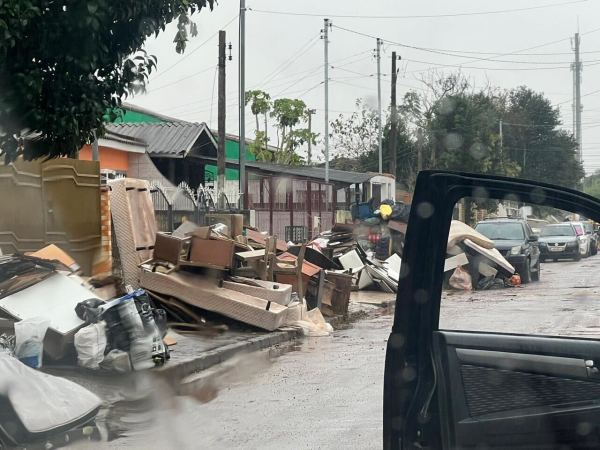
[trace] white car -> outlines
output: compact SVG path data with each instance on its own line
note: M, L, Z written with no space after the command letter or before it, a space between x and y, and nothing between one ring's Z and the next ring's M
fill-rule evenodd
M579 244L580 252L583 257L589 257L591 254L591 241L590 236L586 234L584 226L582 222L571 222L575 230Z

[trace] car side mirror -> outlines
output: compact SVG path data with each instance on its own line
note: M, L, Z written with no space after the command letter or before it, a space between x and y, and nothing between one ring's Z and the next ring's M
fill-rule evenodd
M530 234L528 241L531 242L537 242L539 240L539 236L534 234L532 234L531 236Z

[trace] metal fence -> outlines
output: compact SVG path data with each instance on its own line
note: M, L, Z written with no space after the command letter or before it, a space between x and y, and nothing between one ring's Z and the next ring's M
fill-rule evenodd
M185 221L192 221L199 224L204 223L204 217L206 213L215 212L218 210L217 205L217 196L215 190L201 186L197 189L192 189L184 181L175 187L173 186L164 186L157 182L151 182L151 193L154 206L156 220L158 229L164 232L172 232L176 229ZM225 193L225 212L239 212L238 204L232 204Z

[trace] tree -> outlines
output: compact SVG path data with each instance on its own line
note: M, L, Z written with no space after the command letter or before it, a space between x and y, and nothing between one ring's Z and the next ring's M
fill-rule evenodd
M583 191L588 194L598 198L600 198L600 170L596 170L592 175L585 177L583 184Z
M572 135L558 128L561 124L559 112L543 94L537 93L526 87L520 87L509 92L506 101L504 116L504 140L505 148L511 160L520 165L520 177L540 181L546 181L551 180L555 184L573 188L577 187L584 175L583 169L575 156L577 145Z
M304 101L298 99L282 98L272 101L269 94L261 90L246 91L246 105L250 104L251 110L256 119L255 140L250 149L258 160L265 161L274 161L280 164L289 165L297 165L302 163L302 158L297 154L297 149L309 142L316 146L318 134L306 128L299 127L307 122L309 111ZM277 140L276 151L270 151L268 147L267 127L268 129L267 115L275 120L274 126L277 130ZM264 130L260 130L258 115L264 115Z
M350 161L354 161L354 169L359 169L359 160L377 148L378 124L378 115L376 111L366 105L360 98L355 101L356 110L347 118L343 113L330 123L333 152L333 160L339 160L340 164ZM351 168L352 166L345 165L345 167Z
M270 161L272 158L272 154L268 150L267 121L267 117L272 108L272 104L270 95L264 91L260 90L253 90L245 92L245 105L250 104L251 110L256 120L255 140L250 146L250 150L259 161ZM264 130L260 131L259 116L260 115L264 116Z
M132 93L143 91L150 73L156 66L156 58L145 53L142 48L146 39L164 30L167 24L177 19L178 27L174 42L178 53L185 51L188 34L195 35L198 29L188 16L206 7L213 8L214 0L125 0L117 2L106 0L72 1L14 0L0 2L0 67L0 148L5 156L5 161L12 161L21 150L26 159L41 157L74 156L84 143L92 141L94 132L103 133L103 117L107 110L113 115L121 100ZM23 147L19 136L28 131L36 133L36 138Z

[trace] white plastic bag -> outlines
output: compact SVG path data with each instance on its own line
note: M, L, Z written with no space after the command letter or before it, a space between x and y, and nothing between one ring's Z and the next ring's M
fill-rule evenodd
M74 337L74 342L78 357L78 364L83 367L91 369L98 369L100 364L103 360L107 342L106 333L106 323L102 321L97 323L89 325L79 330Z
M449 285L453 288L458 290L471 291L472 289L472 280L470 275L462 266L458 266L453 273L449 279Z
M43 351L43 343L46 332L51 322L43 317L34 317L14 323L15 333L15 355L20 361L29 366L36 369L42 367Z

